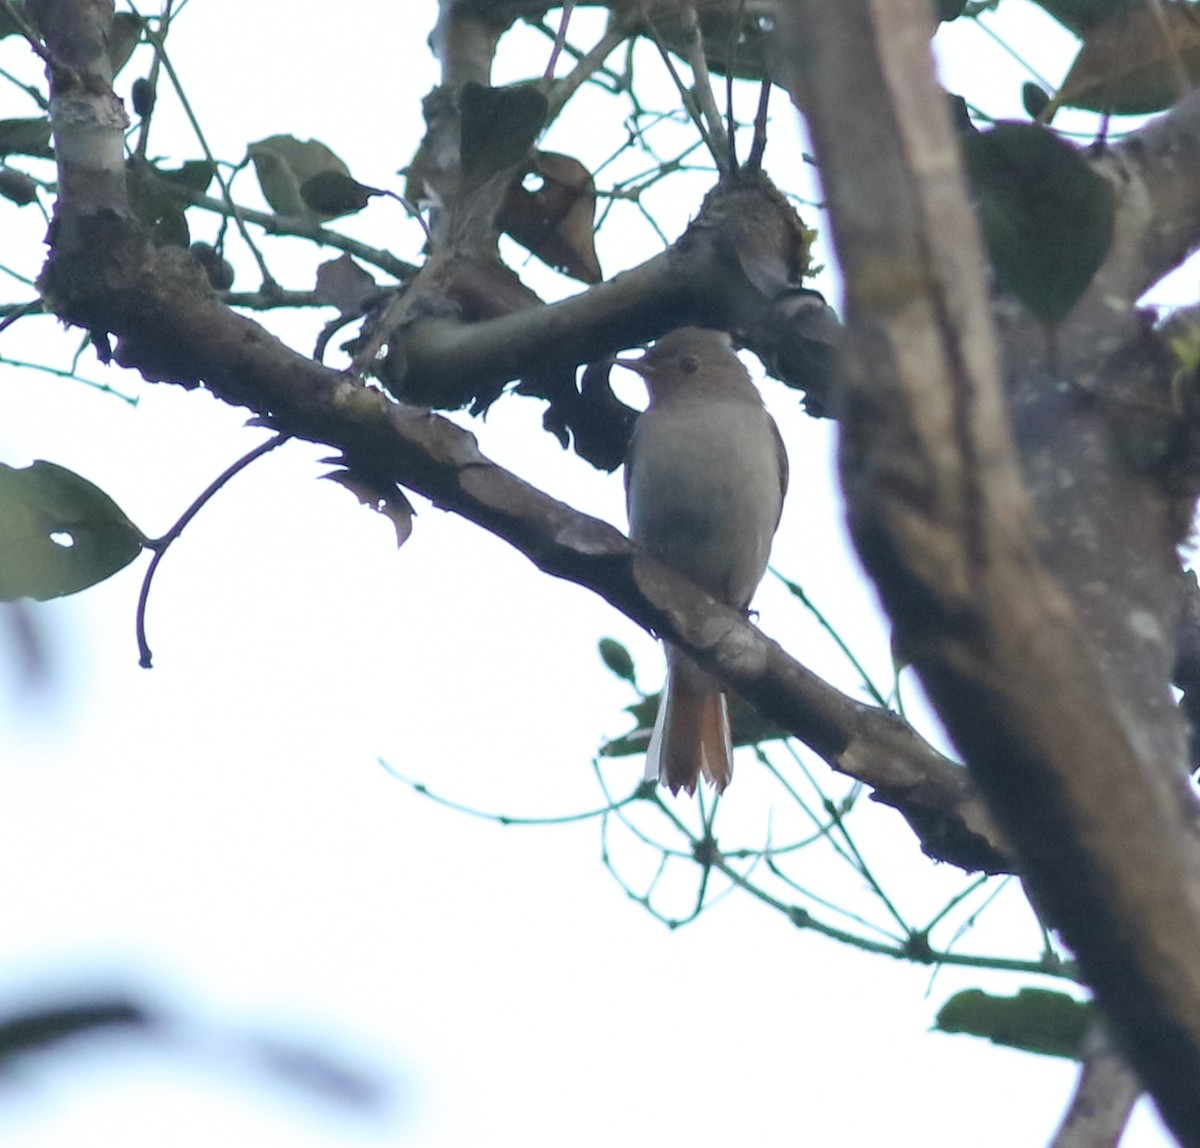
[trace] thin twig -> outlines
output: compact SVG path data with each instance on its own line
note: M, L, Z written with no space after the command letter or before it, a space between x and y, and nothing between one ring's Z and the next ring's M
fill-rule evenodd
M270 235L306 238L317 244L346 252L385 271L398 279L408 278L416 274L417 268L382 249L376 248L299 217L281 216L244 207L223 199L168 186L168 190L191 205L258 226Z
M43 300L39 298L22 304L13 305L7 309L7 313L0 323L0 333L11 326L19 319L29 314L40 312L43 307ZM1 314L6 309L0 309Z
M3 6L18 30L27 41L34 52L48 67L53 68L58 67L53 58L43 45L35 30L24 18L21 12L11 0L2 0Z
M758 169L761 165L767 142L767 117L772 84L768 79L764 79L761 85L754 123L754 131L751 150L747 162L747 168L753 170Z
M288 441L291 436L284 434L278 434L251 451L231 465L214 480L189 507L165 535L158 539L147 541L146 546L154 552L146 573L138 599L136 618L136 628L139 651L139 665L143 668L152 668L152 653L148 645L145 630L145 614L151 585L159 564L167 550L206 503L227 483L241 471L259 458Z
M553 79L556 66L566 40L567 31L575 4L575 0L564 0L562 7L559 24L544 74L543 79L548 82Z
M578 88L600 71L606 59L629 35L629 30L625 23L614 15L610 17L602 37L586 54L580 57L576 65L567 76L557 79L551 77L547 92L548 107L547 122L553 121Z
M461 803L432 792L424 783L418 782L400 773L383 758L377 758L378 764L392 777L406 785L415 793L442 807L479 819L506 826L543 826L572 824L606 816L614 810L637 801L644 800L642 786L626 797L600 808L577 813L542 817L523 817L494 813Z
M161 36L147 30L147 37L157 50L158 58L171 81L182 108L213 171L225 202L237 228L258 266L265 290L275 283L263 257L247 231L239 207L234 203L228 183L222 174L179 78L173 67Z
M706 123L713 153L719 169L724 173L733 167L731 134L727 133L714 96L703 45L703 36L694 2L683 3L680 11L688 62L693 74L693 95Z
M156 92L161 63L161 43L165 41L171 19L172 0L163 0L158 31L158 43L152 42L154 53L149 73L146 79L151 91ZM135 155L140 161L145 162L147 151L148 139L154 108L153 104L141 118L140 130ZM131 0L130 8L136 12Z

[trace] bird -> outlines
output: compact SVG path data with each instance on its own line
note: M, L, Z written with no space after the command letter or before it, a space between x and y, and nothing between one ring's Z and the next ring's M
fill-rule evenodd
M788 457L779 431L726 332L689 325L666 333L640 358L619 358L614 361L638 374L647 386L649 405L636 421L623 466L630 537L639 547L725 604L745 613L764 573L788 485ZM733 766L728 701L720 682L679 649L665 642L667 676L647 752L645 780L658 780L677 795L681 789L693 796L701 776L721 794L731 781Z

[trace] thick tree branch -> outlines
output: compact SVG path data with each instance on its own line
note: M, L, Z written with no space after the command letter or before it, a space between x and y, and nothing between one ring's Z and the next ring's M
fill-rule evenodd
M1128 696L1119 691L1101 650L1104 640L1038 554L1045 536L1024 489L1001 386L980 240L967 204L951 122L936 82L928 45L932 16L924 0L805 0L783 8L795 91L809 118L847 286L848 331L842 374L842 469L856 542L896 624L897 634L1020 856L1023 875L1039 903L1075 953L1138 1072L1178 1136L1189 1145L1200 1140L1200 835L1183 768L1182 726L1168 702L1167 668ZM1116 628L1171 631L1155 598ZM1150 561L1161 569L1163 539ZM1163 733L1146 720L1157 712Z
M493 532L525 553L540 569L593 590L641 625L692 651L765 715L790 729L835 768L876 788L876 798L899 809L910 820L929 855L972 869L1007 872L1011 867L1005 846L973 792L963 770L937 753L899 718L848 697L819 680L746 621L634 549L619 532L544 495L480 455L472 435L424 409L389 402L379 391L297 355L252 322L221 305L186 252L146 247L128 227L100 220L80 253L54 255L43 279L62 316L91 330L117 334L116 360L154 379L204 386L227 402L248 407L277 429L340 449L351 467L404 485Z
M1166 114L1115 145L1100 166L1110 170L1119 194L1113 256L1108 261L1111 267L1103 269L1094 288L1119 294L1130 303L1200 247L1200 91L1194 91Z
M1096 1023L1085 1038L1084 1054L1071 1103L1048 1148L1117 1148L1134 1106L1141 1093L1141 1083L1113 1045L1106 1026Z

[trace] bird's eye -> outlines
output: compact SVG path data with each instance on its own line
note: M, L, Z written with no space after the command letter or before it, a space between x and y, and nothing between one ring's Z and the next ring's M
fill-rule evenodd
M680 359L680 368L684 374L695 374L699 369L699 360L693 356L685 355Z

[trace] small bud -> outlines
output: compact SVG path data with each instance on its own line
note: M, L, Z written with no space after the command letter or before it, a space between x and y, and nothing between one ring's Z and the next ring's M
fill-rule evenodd
M137 115L144 118L151 114L155 105L156 95L155 88L147 78L138 78L132 85L131 97L133 109Z
M635 681L634 663L627 649L619 642L610 638L602 638L598 644L599 653L606 666L618 677L631 683Z
M1023 105L1030 118L1036 120L1050 103L1050 95L1038 85L1032 82L1025 82L1022 87L1022 99Z

